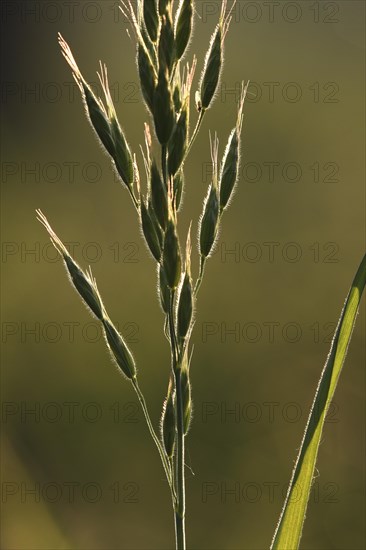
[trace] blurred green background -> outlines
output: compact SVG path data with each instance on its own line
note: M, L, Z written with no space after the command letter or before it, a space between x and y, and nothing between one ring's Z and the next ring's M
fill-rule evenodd
M60 238L73 245L75 258L83 266L91 265L108 310L131 345L154 423L158 425L169 373L169 347L162 333L163 321L156 294L155 268L142 241L135 213L126 191L118 184L85 119L78 91L56 43L59 30L69 43L85 78L95 83L99 58L107 63L118 114L142 168L139 144L143 143L143 122L149 118L138 93L133 40L129 39L116 1L2 2L2 292L2 520L1 547L8 550L68 549L83 550L171 549L175 541L169 493L155 448L150 440L132 389L111 364L98 328L70 286L60 261L56 261L44 230L35 220L35 208L43 209ZM328 353L331 333L364 250L364 165L365 3L351 0L331 2L238 2L226 44L224 73L214 108L208 113L186 166L186 190L181 218L182 239L192 219L194 231L209 180L209 130L218 132L221 155L235 118L239 81L251 79L244 120L241 175L235 200L224 219L220 240L199 296L192 369L195 415L187 446L187 535L189 548L213 550L263 549L269 546L320 371ZM365 318L363 307L325 431L302 541L305 550L365 548L365 349L363 341ZM198 57L197 83L208 41L218 18L219 2L197 1L194 40L187 58Z

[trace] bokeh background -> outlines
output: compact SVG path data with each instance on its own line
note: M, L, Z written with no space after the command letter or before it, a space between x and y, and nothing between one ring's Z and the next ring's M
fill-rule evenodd
M156 294L155 267L144 246L129 195L116 180L87 123L76 86L59 51L56 32L61 31L71 47L85 77L95 84L99 58L107 63L118 114L138 159L147 113L139 96L134 59L134 46L114 0L72 2L31 1L2 2L2 310L2 514L1 547L8 550L124 550L171 549L175 543L170 498L159 460L142 418L134 393L110 362L100 332L69 283L34 213L40 207L82 266L91 265L110 315L130 343L154 423L158 424L169 372L169 349L162 333L163 321ZM238 2L226 44L225 68L214 108L208 113L186 166L186 190L181 218L182 239L192 219L194 233L209 180L209 130L218 132L221 154L234 121L240 80L251 80L245 111L240 181L235 199L224 220L217 252L209 262L198 305L192 369L195 415L187 443L187 534L189 548L213 550L265 549L269 546L320 371L327 355L331 333L364 250L364 164L365 4L361 1ZM302 549L360 549L365 547L365 319L363 306L325 430L302 542ZM188 58L199 57L195 88L208 42L217 20L220 2L197 1L194 38Z

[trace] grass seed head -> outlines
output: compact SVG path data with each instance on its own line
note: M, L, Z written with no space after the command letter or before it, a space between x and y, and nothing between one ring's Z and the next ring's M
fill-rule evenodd
M191 36L192 32L193 20L193 0L181 0L177 10L175 21L175 30L176 52L177 59L181 59L184 55L188 46Z

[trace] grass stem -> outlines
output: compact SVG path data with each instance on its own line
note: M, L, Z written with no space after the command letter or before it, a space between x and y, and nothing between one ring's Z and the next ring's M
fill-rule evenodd
M181 383L181 372L179 367L175 370L176 393L177 425L177 450L176 473L177 499L177 507L175 516L176 536L176 546L177 550L185 550L186 546L185 541L185 483L184 460L185 451L184 438L183 398Z
M175 493L174 484L172 479L173 475L170 464L167 458L164 450L158 437L157 436L152 424L145 399L136 379L134 377L131 381L140 403L143 411L150 434L155 443L159 453L163 466L168 482L172 492L173 502L175 502Z

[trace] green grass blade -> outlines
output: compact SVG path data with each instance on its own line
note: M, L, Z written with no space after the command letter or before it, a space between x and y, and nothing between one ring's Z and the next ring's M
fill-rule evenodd
M343 365L355 323L359 305L366 280L366 254L359 267L349 292L336 329L328 356L319 381L299 452L296 460L284 505L281 514L271 545L272 550L296 550L299 546L308 503L323 426L327 411L333 397L335 390Z

